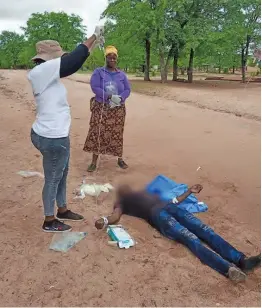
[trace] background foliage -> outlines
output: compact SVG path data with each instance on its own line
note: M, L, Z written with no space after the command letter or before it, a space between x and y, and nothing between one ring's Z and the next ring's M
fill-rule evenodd
M209 72L225 73L229 72L235 73L236 69L241 68L243 81L245 81L246 65L253 65L253 54L254 48L260 48L261 26L261 0L109 0L109 4L101 17L106 18L106 44L113 44L118 48L120 56L119 66L126 71L144 74L145 80L150 80L150 76L160 73L162 83L167 80L168 73L173 73L173 80L177 80L180 72L188 75L188 80L192 83L194 70ZM31 59L35 53L35 43L40 40L51 39L59 41L64 50L70 51L85 39L86 29L81 18L75 14L69 15L63 12L33 13L23 29L23 34L7 31L3 31L0 35L0 68L30 68L32 64ZM98 48L92 54L84 65L83 70L92 70L104 64L103 54Z

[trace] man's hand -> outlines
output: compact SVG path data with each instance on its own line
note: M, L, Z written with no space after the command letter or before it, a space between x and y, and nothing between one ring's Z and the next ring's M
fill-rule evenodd
M103 229L104 227L104 225L105 223L103 218L98 219L95 223L95 227L99 230Z
M203 188L203 186L199 184L196 184L194 185L189 189L191 193L193 193L197 194L201 192Z

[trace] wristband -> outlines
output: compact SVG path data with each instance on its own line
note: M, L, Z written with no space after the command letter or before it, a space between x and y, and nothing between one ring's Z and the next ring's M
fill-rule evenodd
M107 227L109 222L108 221L107 217L100 217L103 219L104 223L104 224L103 228Z
M179 203L176 197L172 199L172 203L176 204Z

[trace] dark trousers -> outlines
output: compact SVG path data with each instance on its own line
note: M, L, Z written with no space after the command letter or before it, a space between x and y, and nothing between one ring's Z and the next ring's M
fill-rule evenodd
M238 251L199 219L187 211L180 208L173 204L171 204L162 209L157 210L153 215L153 221L157 229L167 238L178 241L188 247L194 255L198 257L202 262L222 274L227 276L229 268L232 264L239 265L239 261L245 255ZM203 245L201 241L205 242L212 250Z

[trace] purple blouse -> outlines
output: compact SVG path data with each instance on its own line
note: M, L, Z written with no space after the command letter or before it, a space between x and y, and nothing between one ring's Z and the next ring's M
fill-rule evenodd
M91 88L95 95L96 101L102 103L104 97L105 102L108 102L108 95L119 95L122 99L123 104L129 96L131 91L130 86L126 74L122 71L118 70L115 72L109 72L105 67L100 67L95 70L92 75L90 82Z

